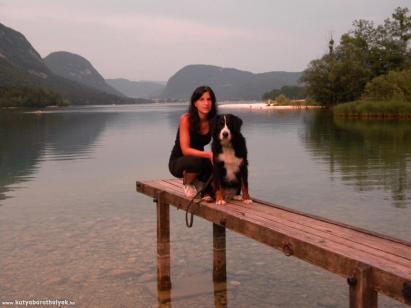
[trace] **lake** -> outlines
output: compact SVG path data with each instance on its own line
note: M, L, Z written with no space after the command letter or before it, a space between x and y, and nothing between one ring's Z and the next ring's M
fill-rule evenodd
M0 301L59 299L71 300L79 307L157 307L156 274L156 214L154 201L135 191L135 180L171 178L168 169L168 159L175 137L179 117L186 108L186 104L155 104L135 106L93 106L51 110L40 113L0 113ZM249 179L251 196L277 204L410 241L411 236L411 122L336 120L324 111L284 111L230 110L244 120L243 130L249 149ZM194 218L194 226L189 230L185 225L185 212L171 207L171 223L172 281L176 288L171 295L172 301L164 307L211 306L248 307L348 307L348 287L344 279L293 258L287 258L280 252L229 231L227 235L227 292L213 292L212 271L212 225L198 218ZM380 307L403 307L399 303L379 295Z

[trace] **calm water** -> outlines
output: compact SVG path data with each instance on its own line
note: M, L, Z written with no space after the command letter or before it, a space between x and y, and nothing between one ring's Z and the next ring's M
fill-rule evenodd
M179 116L185 109L185 105L160 105L74 108L43 113L0 114L0 301L20 299L66 299L74 301L78 307L158 307L156 287L156 220L154 203L148 198L135 192L135 180L168 178L167 161L174 139ZM335 120L318 111L268 112L236 110L244 121L244 133L248 142L250 161L250 184L252 196L286 206L408 240L411 240L411 123L344 121ZM197 218L192 229L185 228L184 212L171 208L172 279L174 286L170 307L199 306L204 307L227 305L231 307L348 307L348 288L344 280L293 258L286 258L282 253L231 232L227 236L227 253L228 291L213 293L212 272L212 226ZM397 303L380 295L380 307L401 307Z

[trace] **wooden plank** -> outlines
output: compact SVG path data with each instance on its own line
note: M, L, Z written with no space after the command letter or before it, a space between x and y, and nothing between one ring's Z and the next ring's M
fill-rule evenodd
M252 222L252 221L261 223L264 228L275 230L291 235L305 241L313 240L317 242L321 242L321 245L333 251L339 251L344 257L357 259L362 262L367 262L376 267L383 268L388 268L392 271L395 271L401 273L409 269L409 267L393 262L389 262L379 257L377 257L367 252L353 248L335 241L331 238L325 238L318 234L308 233L303 230L301 230L297 227L291 226L257 216L250 213L237 212L244 220ZM220 210L229 212L233 215L236 211L235 207L229 209L230 205L228 203Z
M259 203L255 203L251 205L245 204L241 202L232 201L231 203L256 213L266 214L271 217L282 218L286 219L292 222L308 228L313 229L330 234L330 236L358 243L360 245L367 246L387 254L387 257L394 255L400 257L391 259L396 262L405 262L408 264L407 260L411 260L411 255L409 247L411 247L408 242L394 242L385 238L377 237L372 233L366 233L362 230L348 229L339 225L332 223L314 219L306 216L289 212L285 210L274 207L276 205L269 206L263 205ZM170 181L165 181L169 184L174 184L175 188L181 186L175 179ZM366 247L362 249L367 249ZM405 261L401 259L406 259Z
M331 222L327 222L302 215L291 213L283 209L278 209L270 206L266 206L260 203L256 203L253 211L266 213L278 217L284 217L297 223L314 228L332 235L346 239L355 240L359 243L367 245L373 248L388 252L391 254L395 254L401 257L411 260L411 255L409 252L410 243L403 241L387 239L388 238L377 236L371 232L366 232L363 230L356 230L354 227L350 228L345 227L340 224L336 224ZM242 207L246 206L240 202L232 202L235 204Z
M241 215L246 215L243 213L241 213Z
M394 251L405 247L403 245L411 247L411 242L409 242L367 230L341 223L342 222L335 221L287 208L271 203L264 201L253 199L255 201L251 206L240 202L234 201L230 202L240 206L251 207L256 211L261 211L275 216L284 215L298 219L296 222L307 225L312 225L314 222L316 227L319 226L324 228L331 227L333 228L330 230L325 229L326 232L333 231L337 231L336 236L341 236L343 235L350 239L354 235L361 238L361 240L366 240L375 241L374 244L380 249L381 244L380 240L386 240L386 245L390 245L385 248L389 251ZM182 189L182 182L179 180L173 179L164 181ZM404 251L399 251L399 255L404 255ZM409 259L411 259L411 255L408 255ZM372 238L368 236L372 234ZM369 244L372 245L373 241Z
M244 215L244 213L241 214Z
M411 267L411 260L405 257L396 255L386 251L371 246L365 245L357 240L356 239L354 234L351 240L344 237L340 237L332 233L317 229L314 224L308 226L297 223L293 220L289 220L282 216L278 217L256 212L251 208L244 208L244 210L240 210L244 215L246 217L257 217L267 221L267 225L269 228L270 222L282 224L301 231L307 233L329 240L355 250L362 251L378 257L388 262L392 262L396 264L400 264L407 267ZM225 206L234 210L241 207L235 204L227 203Z
M366 252L391 262L409 267L411 267L411 260L402 256L395 255L389 252L374 247L376 243L372 246L365 245L357 240L356 241L355 231L351 230L351 235L350 239L343 237L339 237L338 234L334 234L326 231L332 230L332 226L330 226L324 230L315 228L317 222L311 219L311 223L308 227L304 224L299 224L295 222L295 219L288 220L285 215L274 215L266 213L267 212L254 211L256 205L247 205L240 202L235 202L235 204L227 203L225 207L240 211L244 210L241 215L248 216L259 216L266 219L275 221L311 234L345 245L350 248ZM169 183L166 185L171 185L171 189L178 189L170 183ZM387 240L378 238L379 241L387 242ZM373 238L369 234L367 238ZM359 233L364 237L365 237L363 233ZM296 214L291 214L292 216L296 216ZM343 229L339 226L336 226L340 229ZM411 254L410 250L409 248L408 253ZM282 209L281 212L285 212Z
M265 201L253 198L254 203L253 204L257 209L260 205L260 208L268 210L273 209L282 210L286 213L293 214L297 214L297 217L306 218L310 218L317 222L323 222L337 226L343 227L344 230L352 230L356 232L364 233L368 235L370 234L377 238L380 238L388 240L393 243L399 243L402 245L411 246L411 242L388 236L388 235L378 233L373 231L367 230L357 227L345 224L338 221L334 221L326 218L303 212L294 209L288 208L275 204ZM168 179L163 181L178 187L182 189L182 181L178 179ZM232 203L238 204L234 202Z
M263 221L261 217L246 217L244 212L235 211L226 207L216 207L212 205L202 204L197 210L195 214L215 223L220 223L225 222L225 227L283 251L286 246L290 253L299 258L345 277L349 277L354 269L361 265L368 265L372 267L371 284L372 289L379 291L404 303L403 286L411 277L411 270L400 266L386 266L387 261L382 265L378 258L362 251L358 252L353 249L349 249L343 245L294 229L276 222L271 222L267 227L267 222ZM164 189L165 183L146 182L137 184L137 190L150 196L154 196L155 193ZM183 196L177 196L174 190L166 195L167 202L185 209L189 201ZM349 253L355 252L353 258ZM170 181L166 185L171 185Z

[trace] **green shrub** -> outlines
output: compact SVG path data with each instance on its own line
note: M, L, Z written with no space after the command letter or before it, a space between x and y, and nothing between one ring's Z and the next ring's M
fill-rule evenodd
M363 118L372 117L382 118L387 117L401 118L404 117L411 118L411 102L399 101L356 101L337 105L333 109L333 113L338 116L353 117L359 117Z
M273 100L278 96L282 94L286 96L291 99L302 99L306 98L306 91L305 87L299 86L284 86L279 89L274 89L271 91L264 93L262 97L263 100L271 99Z
M289 105L290 103L290 102L289 98L284 95L280 94L282 95L277 96L275 100L277 103L277 104L281 106L282 105Z
M362 98L363 100L380 101L406 101L411 102L411 68L401 71L390 71L387 75L383 75L379 76L368 82L365 88Z

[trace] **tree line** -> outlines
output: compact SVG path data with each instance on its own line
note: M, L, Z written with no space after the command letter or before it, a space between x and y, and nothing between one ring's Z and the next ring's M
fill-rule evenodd
M374 25L373 21L361 20L354 21L352 30L342 35L338 44L331 38L329 42L329 52L323 56L310 62L307 69L303 73L302 80L305 84L307 96L325 106L331 106L341 103L363 99L386 100L399 99L403 101L411 101L411 52L409 44L411 37L411 18L408 8L397 7L391 17L387 19L380 25Z
M281 95L282 95L290 99L304 99L306 96L306 91L305 87L299 86L284 86L279 89L274 89L271 91L264 93L262 97L263 100L274 100Z
M66 106L70 104L70 102L64 99L58 94L48 89L37 87L21 86L23 87L0 87L0 108L12 107L31 108L43 108L49 106Z

